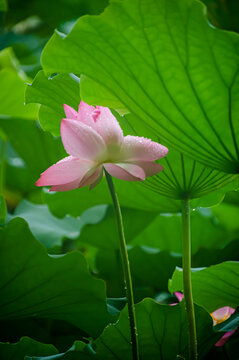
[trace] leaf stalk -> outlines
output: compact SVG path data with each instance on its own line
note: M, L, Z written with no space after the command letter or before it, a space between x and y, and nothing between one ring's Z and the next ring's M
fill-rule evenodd
M138 332L137 331L134 301L132 282L131 274L128 256L125 238L124 231L122 216L119 201L116 193L111 175L105 170L106 179L112 199L113 203L118 232L119 238L119 245L121 254L123 271L128 308L130 328L131 339L132 347L132 360L139 360Z
M196 326L193 300L191 278L191 239L190 216L190 200L187 198L182 200L182 242L183 264L183 278L184 296L186 308L187 321L188 325L188 332L189 354L189 360L198 360L197 347Z

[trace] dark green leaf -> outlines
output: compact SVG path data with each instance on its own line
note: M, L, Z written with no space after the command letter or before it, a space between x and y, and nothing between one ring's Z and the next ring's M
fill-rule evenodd
M118 249L119 247L118 233L117 232L114 211L112 205L105 208L103 217L100 221L94 224L89 224L84 226L81 233L79 240L81 242L96 246L105 249ZM124 223L125 236L128 242L129 242L136 236L146 227L152 222L156 215L156 213L141 210L137 210L126 208L122 208L122 215ZM87 218L87 211L84 216ZM89 210L91 211L95 209L93 208Z
M96 279L90 275L85 259L79 252L73 252L69 254L61 256L49 256L42 245L34 239L25 221L19 218L15 218L5 228L1 229L1 253L1 297L0 318L5 319L13 319L31 317L35 317L59 319L65 320L77 326L86 332L94 336L98 335L106 324L112 319L107 311L106 303L105 286L104 282Z
M236 308L239 304L239 289L238 285L239 267L239 262L232 262L228 261L208 268L196 269L198 268L192 270L192 285L194 302L207 310L207 311L212 312L221 307L226 306L230 306ZM182 291L183 287L182 269L176 268L172 278L169 283L169 292Z
M141 359L153 359L151 360L161 359L170 360L175 359L178 354L187 358L187 327L184 303L177 306L161 305L150 299L146 299L136 305L136 314L139 337L139 343ZM127 307L122 312L119 321L115 324L110 325L106 328L101 336L96 341L96 347L97 359L108 360L114 359L123 360L131 360L130 340ZM201 356L206 353L219 336L213 332L212 325L212 321L209 315L205 313L202 309L197 307L196 309L197 327L199 353Z
M141 360L159 360L157 359L171 360L180 355L187 358L187 327L184 301L183 303L177 306L161 305L150 299L147 299L136 305L136 313L139 336L139 340L140 356ZM61 354L60 358L68 360L73 359L88 359L87 352L91 359L102 360L131 360L132 358L128 319L128 311L126 307L121 313L119 320L116 324L112 324L107 327L102 334L92 345L97 353L95 353L80 342L79 349L74 347L64 354ZM197 328L199 353L201 357L206 354L212 345L219 339L221 335L215 333L212 328L212 318L203 309L196 307ZM49 360L43 357L38 360ZM57 360L57 356L51 358Z
M150 225L135 238L133 240L130 244L147 246L176 253L181 253L181 214L174 215L170 214L163 214L157 216ZM209 211L209 214L203 214L196 210L191 213L192 243L192 254L196 253L200 248L217 249L227 244L232 240L234 240L239 233L229 232L225 229Z
M12 343L0 343L0 355L1 359L8 360L24 360L26 355L42 356L53 355L58 353L57 349L52 345L50 344L44 344L34 340L28 337L22 337L19 342L11 344Z

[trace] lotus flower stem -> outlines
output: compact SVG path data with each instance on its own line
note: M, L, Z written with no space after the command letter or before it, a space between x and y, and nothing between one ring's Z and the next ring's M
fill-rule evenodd
M189 360L197 360L198 356L197 355L197 345L196 328L194 308L193 301L191 279L191 240L190 217L190 203L189 199L182 199L182 241L183 263L183 277L184 295L185 301L188 326L189 351Z
M120 206L111 175L105 171L105 173L110 193L112 198L117 226L119 236L120 248L124 278L128 308L130 327L131 338L132 346L132 360L139 360L138 335L137 331L135 311L134 304L134 300L132 282L130 268L127 250L124 232L122 217Z

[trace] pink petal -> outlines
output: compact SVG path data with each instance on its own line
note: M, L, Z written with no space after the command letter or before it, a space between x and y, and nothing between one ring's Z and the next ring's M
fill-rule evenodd
M81 180L88 171L95 166L95 163L85 160L81 160L70 156L63 159L57 163L48 168L45 172L42 173L35 185L39 186L62 185L74 182L76 180L80 182Z
M174 294L177 298L179 302L181 302L184 296L183 293L179 292L175 292Z
M73 190L79 188L79 185L81 180L79 179L78 179L66 184L59 185L55 185L53 186L49 189L50 193L52 191L68 191Z
M70 119L77 120L77 118L78 114L76 110L75 110L71 107L65 104L63 105L66 116L66 118Z
M233 330L225 333L222 337L215 345L217 347L223 346L235 332L236 332L237 328Z
M154 142L149 139L144 138L135 136L127 135L124 139L122 144L120 157L122 157L122 160L131 161L153 161L161 158L167 155L168 149L164 146L158 143Z
M104 141L100 135L96 131L90 127L78 121L67 119L62 119L61 126L61 136L63 144L67 153L73 156L83 159L90 159L88 160L100 159L106 151L106 147Z
M214 311L211 315L213 319L214 325L218 324L219 323L228 319L235 311L236 310L231 307L223 307Z
M95 108L82 101L81 101L79 105L77 120L78 120L86 125L90 126L94 128L95 127L95 123L93 119L92 115L95 110Z
M145 180L146 175L145 174L144 170L140 167L134 164L121 163L115 164L110 163L106 163L105 165L104 163L104 167L109 174L119 179L129 181L134 181Z
M93 185L89 188L92 188L97 185L100 181L102 177L103 169L103 167L102 166L98 166L93 172L91 171L88 172L81 181L79 187L84 187L89 185Z
M136 165L137 165L143 169L146 175L146 177L149 177L155 175L164 169L165 168L161 165L157 163L150 161L142 161L140 162L138 161L133 163Z
M100 135L102 136L105 141L106 145L113 144L121 144L123 140L123 132L116 118L112 115L111 111L107 108L106 107L96 106L96 108L93 114L93 118L95 122L95 128Z

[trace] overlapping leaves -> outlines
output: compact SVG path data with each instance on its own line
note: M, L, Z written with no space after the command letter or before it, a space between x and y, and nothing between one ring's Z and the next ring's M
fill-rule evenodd
M0 319L14 319L32 317L59 319L65 320L77 326L86 332L94 336L98 335L112 318L107 311L105 288L103 281L95 279L89 272L87 266L85 258L78 252L72 253L64 256L52 257L48 255L42 245L37 242L29 230L26 223L23 219L17 218L11 221L0 233L1 259L1 282L0 286L1 296L1 304Z
M82 17L67 37L62 37L59 33L55 33L44 50L42 58L42 65L48 74L59 72L71 72L85 75L81 88L83 100L123 109L127 109L148 125L162 137L179 149L208 166L230 173L238 173L238 132L236 125L238 118L238 91L239 87L238 54L239 39L236 34L224 32L211 27L207 21L202 4L193 0L151 1L128 0L124 1L113 1L104 13L96 17ZM90 95L88 100L88 90Z

